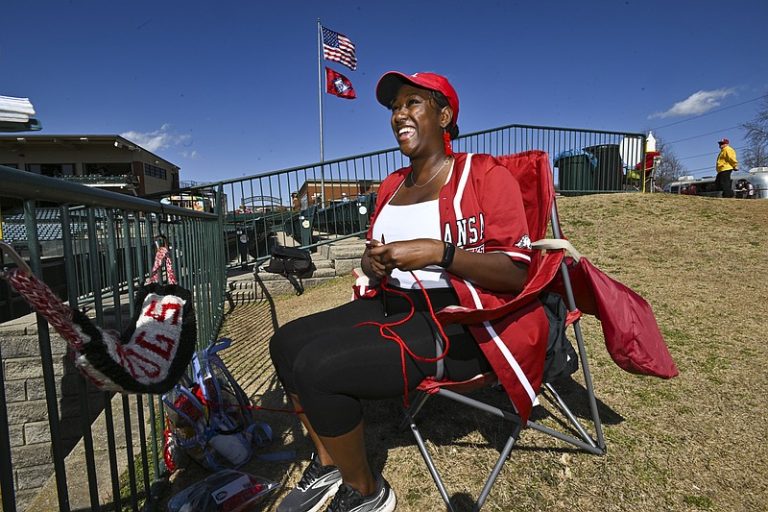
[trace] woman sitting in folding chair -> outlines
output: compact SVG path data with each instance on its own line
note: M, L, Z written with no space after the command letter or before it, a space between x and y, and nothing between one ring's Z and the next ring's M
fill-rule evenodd
M392 173L381 185L368 237L369 243L361 261L363 270L373 282L383 284L376 299L365 298L288 323L275 333L269 350L279 376L317 450L297 487L287 494L278 511L319 511L325 499L336 493L327 511L394 511L395 495L381 475L374 475L368 464L364 442L361 399L394 398L413 390L426 377L435 375L439 363L446 378L464 380L490 370L490 364L471 332L461 324L439 325L433 312L452 305L475 309L506 302L525 286L532 250L519 185L491 156L453 153L450 140L458 136L459 101L456 92L445 77L431 73L404 74L390 71L380 79L376 91L378 101L391 110L391 126L402 153L409 157L411 165ZM445 341L444 353L435 357L437 336Z

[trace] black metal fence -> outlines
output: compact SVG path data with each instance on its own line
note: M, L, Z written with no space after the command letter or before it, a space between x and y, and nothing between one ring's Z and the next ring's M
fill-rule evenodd
M114 510L139 509L140 501L148 495L151 481L162 475L162 406L157 396L119 395L99 391L75 370L64 345L50 330L42 315L0 326L0 468L2 505L5 512L38 507L43 493L56 510L110 507ZM120 330L134 314L133 295L149 275L158 242L170 245L174 269L180 285L192 292L197 322L197 341L201 349L216 337L222 320L226 289L222 215L189 210L101 190L0 166L0 202L5 216L3 239L25 258L36 275L45 281L59 281L53 288L72 308L85 309L98 326ZM0 279L0 298L19 307L20 298ZM0 267L12 265L6 256Z
M268 257L276 238L281 238L280 243L309 247L329 242L344 236L357 236L365 229L379 183L391 172L409 163L397 148L385 150L184 189L186 196L198 197L202 203L221 187L226 201L225 228L229 234L227 246L227 265L236 266L261 261ZM535 149L544 150L550 155L556 188L565 195L649 190L651 177L644 165L645 134L522 125L509 125L502 127L461 136L452 143L456 151L501 155Z

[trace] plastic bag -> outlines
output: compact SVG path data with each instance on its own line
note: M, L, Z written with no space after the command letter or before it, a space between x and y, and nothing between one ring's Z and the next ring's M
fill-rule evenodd
M201 481L191 485L173 496L168 503L168 512L239 512L247 510L275 489L279 487L278 483L240 471L228 469L224 469L217 472Z
M166 415L166 425L164 455L167 468L171 471L184 464L179 456L186 455L206 468L213 471L225 468L236 468L250 459L256 446L263 446L271 441L272 434L270 426L254 418L248 397L226 367L218 352L230 346L231 340L222 338L204 350L195 354L192 360L193 374L192 380L186 377L162 398Z

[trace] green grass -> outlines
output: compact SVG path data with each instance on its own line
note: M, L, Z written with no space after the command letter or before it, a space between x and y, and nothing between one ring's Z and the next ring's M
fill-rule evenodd
M705 496L686 495L683 499L683 502L688 505L691 505L703 510L710 510L714 505L713 501L709 497Z

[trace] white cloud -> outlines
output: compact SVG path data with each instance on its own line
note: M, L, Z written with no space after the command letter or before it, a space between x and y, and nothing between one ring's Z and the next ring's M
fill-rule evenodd
M722 88L709 91L699 91L694 93L684 100L677 102L667 111L655 113L649 116L649 119L658 118L679 117L691 115L696 115L705 113L721 105L721 100L731 95L735 94L735 90L730 88Z
M187 143L192 137L187 134L176 134L171 131L171 125L166 123L161 126L159 130L148 132L129 131L121 134L121 136L136 143L145 149L152 152L162 149ZM196 151L191 152L196 156Z
M182 151L181 154L184 157L193 160L197 158L198 157L198 153L195 149L191 151Z

